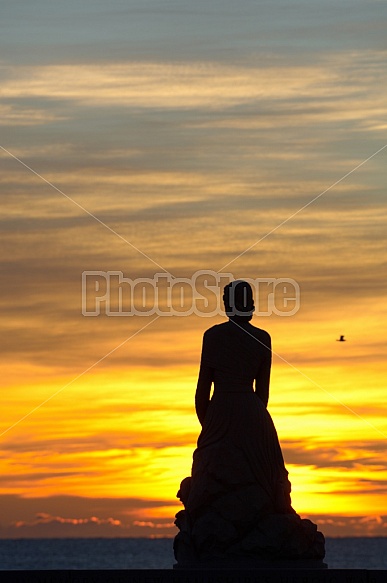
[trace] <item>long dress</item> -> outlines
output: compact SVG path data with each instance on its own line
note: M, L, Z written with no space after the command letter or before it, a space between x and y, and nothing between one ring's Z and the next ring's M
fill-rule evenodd
M197 412L202 428L193 457L192 475L182 481L178 495L186 508L176 515L176 524L180 530L174 541L175 558L181 566L210 560L251 559L261 560L320 559L324 557L324 538L311 521L300 518L291 505L290 485L275 427L267 408L271 361L271 343L269 334L240 318L210 328L204 335L200 370L195 400ZM212 382L214 386L212 399L210 395Z

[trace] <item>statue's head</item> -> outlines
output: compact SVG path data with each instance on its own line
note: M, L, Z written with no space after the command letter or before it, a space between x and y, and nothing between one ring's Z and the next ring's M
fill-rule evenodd
M248 282L241 280L236 280L225 286L224 290L223 299L226 313L229 318L235 317L242 318L246 321L251 320L255 309L252 288Z

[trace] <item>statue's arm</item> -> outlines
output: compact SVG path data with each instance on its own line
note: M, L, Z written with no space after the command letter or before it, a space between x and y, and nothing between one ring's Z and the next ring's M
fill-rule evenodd
M214 373L212 368L206 363L206 337L204 334L201 361L195 397L195 406L197 415L200 422L203 425L204 420L210 400L210 394Z
M200 422L203 425L204 420L210 400L210 394L212 382L212 370L208 367L201 365L200 369L195 397L195 406L197 415Z
M269 396L270 375L271 369L272 354L271 347L271 340L268 333L262 343L262 360L258 369L255 381L255 389L256 393L262 401L267 408Z

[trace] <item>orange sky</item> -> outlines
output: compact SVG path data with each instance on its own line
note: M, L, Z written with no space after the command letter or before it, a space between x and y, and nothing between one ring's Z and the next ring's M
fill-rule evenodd
M231 274L236 278L293 278L300 287L300 309L292 316L257 316L252 322L272 334L274 355L269 409L276 425L293 488L293 505L302 516L314 516L327 535L387 535L385 437L387 438L385 304L386 236L386 56L382 15L359 6L349 14L338 8L332 16L310 2L305 8L302 32L296 14L280 19L276 2L258 14L256 5L246 1L240 13L227 1L220 12L194 9L189 20L181 4L170 21L153 2L142 11L136 3L123 15L113 0L108 19L99 1L81 11L75 4L44 11L38 17L26 6L28 27L18 21L15 7L7 7L8 26L0 68L2 249L1 288L3 343L1 354L2 402L0 457L1 536L173 536L173 516L180 507L175 497L181 479L190 473L192 455L200 428L193 405L203 330L222 321L222 317L172 316L85 317L82 313L82 272L87 271L119 271L129 278L154 278L157 272L190 279L199 269ZM348 341L335 342L342 333Z

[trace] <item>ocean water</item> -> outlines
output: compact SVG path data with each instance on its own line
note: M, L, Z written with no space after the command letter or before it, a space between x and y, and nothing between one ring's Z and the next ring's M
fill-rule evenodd
M175 564L172 547L173 539L120 538L114 539L14 539L0 540L0 570L91 569L169 569ZM329 568L340 569L387 569L387 537L378 538L326 538L326 562Z

